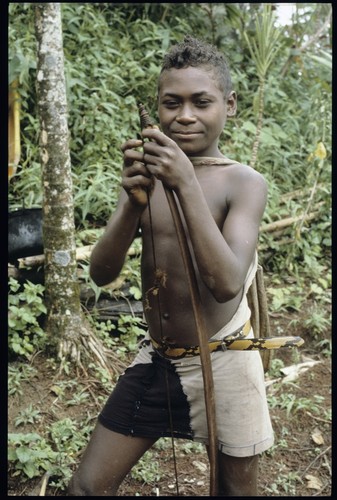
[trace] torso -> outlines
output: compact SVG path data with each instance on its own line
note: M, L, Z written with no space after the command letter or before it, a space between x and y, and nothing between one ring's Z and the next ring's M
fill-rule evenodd
M156 181L150 202L151 222L148 208L144 213L141 219L141 226L143 242L142 267L143 296L144 310L150 334L154 338L159 341L164 338L181 345L198 345L198 339L188 283L174 224L164 190L161 182ZM211 212L220 230L222 229L228 210L229 189L235 180L237 169L250 167L235 164L231 165L201 166L195 168L196 174ZM208 339L230 321L240 303L242 292L228 302L218 303L213 296L197 276L204 318ZM155 268L158 272L157 281L155 275ZM152 239L155 245L153 250Z

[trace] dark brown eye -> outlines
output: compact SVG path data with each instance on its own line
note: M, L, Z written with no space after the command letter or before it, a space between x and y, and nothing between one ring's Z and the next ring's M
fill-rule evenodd
M205 107L209 105L210 103L210 101L205 99L201 99L197 101L196 104L199 107Z
M177 101L171 100L170 101L166 101L162 104L166 107L171 108L177 107L179 103Z

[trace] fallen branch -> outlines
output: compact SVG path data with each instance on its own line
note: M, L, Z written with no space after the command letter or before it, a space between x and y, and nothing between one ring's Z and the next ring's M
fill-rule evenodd
M43 476L40 482L32 491L28 493L28 496L47 496L45 495L46 491L46 488L51 474L48 470Z
M294 199L300 199L304 198L309 195L312 189L312 187L311 186L307 186L307 187L299 189L297 189L293 191L282 194L279 198L280 203L284 203L289 200ZM320 183L316 185L317 190L320 189L324 190L326 186L322 183Z
M50 477L50 473L48 472L46 472L43 478L41 488L39 495L40 496L45 496L46 490L47 485Z
M269 223L262 225L259 232L271 232L282 229L302 220L308 221L316 218L320 211L316 211L309 214L290 217ZM40 266L44 264L44 256L42 253L41 255L31 256L18 259L19 268L30 267L36 267ZM76 249L76 261L82 261L89 260L94 245L85 245L87 246L80 247ZM139 251L131 247L126 254L129 256L133 256L138 255ZM14 270L12 275L16 276ZM321 202L322 205L325 202Z
M31 256L18 259L19 268L28 267L35 267L40 266L44 264L44 254L40 254L42 255ZM82 261L89 260L94 245L85 245L87 246L80 247L76 249L76 261ZM127 253L128 256L136 256L139 252L133 248L130 248Z
M281 246L286 245L290 245L294 244L296 238L288 237L274 242L277 244L278 248ZM258 247L259 252L265 251L266 250L270 250L270 245L268 244L259 244Z
M330 421L326 419L321 418L314 415L308 411L306 411L306 414L310 415L309 416L315 420L319 421L326 424L331 424L331 421Z
M314 220L319 214L319 210L316 210L311 213L305 213L297 216L289 217L269 223L263 224L260 229L260 232L268 232L281 231L286 227L288 227L298 222L302 224L306 221ZM20 258L18 258L18 268L20 269L30 267L36 267L44 265L44 254ZM86 245L76 249L76 261L89 261L94 245L92 245ZM140 251L132 247L127 252L127 256L136 256ZM8 276L17 277L18 274L14 267L9 267ZM298 190L282 196L288 196L292 197L300 191ZM315 204L315 210L324 205L324 201Z
M301 475L301 478L305 475L310 468L314 465L316 461L326 454L326 453L330 451L331 447L331 445L330 445L318 455L317 455L313 461L309 464Z
M18 265L19 269L25 267L36 267L40 266L44 264L44 256L43 254L41 255L31 256L18 259Z
M319 213L319 211L318 211L308 214L305 216L302 214L298 216L290 217L269 223L262 225L260 229L260 232L272 232L291 225L303 219L306 221L311 220L316 218Z
M17 279L19 278L20 274L19 270L14 266L10 265L8 265L8 278L12 278L10 277Z

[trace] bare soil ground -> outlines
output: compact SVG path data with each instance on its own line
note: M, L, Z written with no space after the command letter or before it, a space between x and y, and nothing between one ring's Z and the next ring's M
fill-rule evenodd
M275 433L275 446L260 457L259 496L331 496L331 359L317 348L317 340L312 339L310 332L292 327L291 320L306 312L304 307L302 313L289 313L271 317L272 330L288 335L300 335L306 341L302 348L275 351L273 357L282 361L285 367L309 361L317 361L298 373L293 381L285 382L285 374L267 373L266 378L267 390L270 401L270 410ZM43 435L44 428L52 422L65 417L81 420L84 415L90 414L94 420L100 407L97 400L97 385L89 378L85 381L93 400L68 407L55 393L53 387L55 374L51 370L46 358L40 354L34 358L33 365L39 370L33 380L23 382L21 388L23 395L14 395L9 397L9 432L29 432L33 430ZM153 461L158 463L160 472L158 479L127 476L119 492L119 496L177 496L176 482L171 448L166 445L165 449L153 449ZM197 449L187 454L184 441L176 442L176 461L179 496L209 496L209 473L207 456L203 449ZM41 496L41 478L24 479L22 475L15 476L15 470L10 464L8 475L8 496ZM14 422L21 410L27 408L30 404L44 416L33 428L29 423L15 427ZM52 486L51 477L44 496L65 496L65 492ZM75 374L69 374L69 379L73 378ZM68 394L67 398L72 398L74 394ZM326 332L327 339L331 332ZM274 406L276 400L279 404Z

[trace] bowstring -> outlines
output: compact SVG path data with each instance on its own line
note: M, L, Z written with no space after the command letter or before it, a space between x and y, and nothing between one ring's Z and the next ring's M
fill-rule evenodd
M176 486L176 490L177 496L180 496L178 479L177 464L175 446L173 427L173 417L172 412L171 397L168 374L168 367L166 363L165 368L165 381L167 397L168 409L169 421L171 436L171 444L173 460L175 477ZM154 268L156 273L157 267L157 261L156 256L154 235L153 226L153 221L149 189L146 190L147 196L147 200L149 216L149 221L151 241L152 253ZM162 313L160 297L160 282L158 288L158 293L156 294L157 300L157 305L159 317L160 336L163 342L163 334Z

